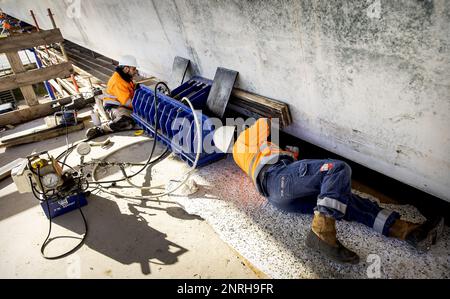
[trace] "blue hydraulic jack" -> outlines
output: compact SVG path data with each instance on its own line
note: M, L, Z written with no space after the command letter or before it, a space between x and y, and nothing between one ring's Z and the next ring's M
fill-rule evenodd
M156 121L158 129L157 140L165 144L178 156L192 166L196 157L198 140L193 112L190 107L181 102L182 98L187 97L196 110L201 110L202 114L197 113L202 130L202 146L197 166L200 167L212 163L225 157L224 153L220 152L213 144L212 135L216 127L211 117L222 118L238 74L234 71L222 68L218 68L213 81L196 75L175 89L168 95L157 92L157 107L155 107L154 99L155 91L147 87L142 86L136 90L132 103L133 107L132 119L150 136L155 137L155 127ZM206 149L203 141L207 138L210 147ZM158 109L158 119L155 119L155 109Z

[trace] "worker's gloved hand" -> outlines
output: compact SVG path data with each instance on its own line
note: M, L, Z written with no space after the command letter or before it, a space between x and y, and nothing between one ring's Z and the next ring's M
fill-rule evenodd
M296 161L297 159L298 161L299 155L299 148L295 146L291 146L287 145L285 150L291 152L293 155Z

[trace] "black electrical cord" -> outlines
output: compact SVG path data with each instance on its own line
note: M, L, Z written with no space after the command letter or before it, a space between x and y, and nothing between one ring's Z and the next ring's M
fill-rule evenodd
M156 121L157 119L157 92L157 88L159 84L164 85L164 86L169 92L169 96L171 92L169 87L163 82L158 82L155 86L155 92L154 96L155 106L155 119ZM72 153L73 149L79 144L75 144L69 147L59 155L57 156L56 160L60 162L60 161L62 157L66 157ZM157 134L157 122L155 121L155 138L154 140L156 140ZM80 143L89 141L90 139L86 138L82 140L81 139ZM184 71L182 82L183 82L187 70ZM144 164L144 169L148 166L148 162ZM133 129L129 130L123 130L126 131L132 131ZM146 162L150 161L151 157L150 155L150 158ZM156 162L157 161L153 161L152 163ZM95 182L90 182L93 183Z
M32 181L31 176L28 176L33 195L40 201L43 202L44 200L45 199L41 199L39 195L43 195L45 193L43 192L39 192L41 191L37 190ZM52 196L55 195L55 191L53 189L53 193ZM32 172L36 174L34 171ZM46 191L45 194L47 194Z
M35 188L31 178L31 176L29 176L30 185L32 190L33 195L40 201L42 202L45 200L41 200L40 196L38 196L44 194L40 192Z
M62 117L66 130L65 129L65 134L67 149L69 149L69 145L68 128L67 121L65 117L64 110L62 112ZM62 165L62 170L64 167L64 165L67 165L66 162L68 156L67 154L64 158L63 162L61 163Z
M50 257L45 255L45 248L54 240L60 238L75 238L70 236L50 238L52 227L52 219L49 202L50 200L47 196L47 194L44 190L40 173L40 166L37 169L37 174L40 187L43 192L39 192L35 187L30 176L29 179L33 194L40 202L45 201L47 208L49 223L49 228L48 233L41 247L41 254L45 259L54 260L68 256L80 248L84 243L88 234L88 225L80 205L80 200L77 198L77 204L85 226L85 233L78 244L73 248L65 253L60 255ZM151 152L147 161L139 171L131 175L119 180L99 182L93 182L85 181L87 187L83 188L82 187L81 179L78 180L78 188L84 192L89 189L89 184L94 183L101 186L104 183L114 183L132 178L140 173L151 164L157 163L168 153L168 147L166 147L165 151L158 157L155 160L151 161L156 146L158 130L158 109L157 94L158 86L162 85L170 92L169 87L163 82L158 82L155 87L154 101L155 105L155 133L154 140ZM65 163L67 158L74 149L76 145L69 146L68 137L68 129L67 124L65 121L66 133L66 139L67 149L60 154L56 159L58 162L74 170L74 168ZM64 156L64 161L59 161ZM90 140L86 138L82 142ZM55 192L53 192L52 197L55 196ZM125 173L124 169L121 167L124 173ZM40 198L42 194L43 200ZM100 187L95 187L94 190L98 188Z
M67 166L69 168L74 171L76 171L74 168L66 163L59 161L57 162L63 165L63 166Z
M166 147L163 153L154 160L150 162L147 166L153 165L151 166L153 166L160 162L166 157L169 150L169 149L170 148ZM125 178L129 178L129 177L124 168L122 165L119 165L119 166L121 169L122 173L123 173Z
M154 92L154 97L155 113L154 140L150 154L148 159L144 166L137 172L129 176L127 176L123 178L115 180L103 181L89 181L89 183L96 184L104 184L115 183L130 179L139 174L151 164L151 160L153 156L156 146L158 131L158 108L157 93L158 87L159 85L163 85L169 92L170 94L170 90L168 86L163 82L159 82L155 85Z
M149 163L148 166L150 165L154 166L155 165L161 161L165 158L170 148L166 147L162 154L161 154L154 160ZM125 171L125 167L124 169L123 165L119 165L123 174L124 174L124 177L128 177L127 173Z
M75 144L71 146L65 150L59 155L56 158L56 159L59 163L62 158L67 156L71 154L69 153L72 153L73 149L79 144ZM83 142L89 141L88 140L87 138L82 140L81 139L80 143Z
M58 237L51 239L50 238L52 227L52 219L49 201L50 199L47 197L46 192L43 191L42 195L44 200L46 203L49 221L49 228L47 236L43 243L41 247L41 254L45 259L54 260L62 258L67 256L71 254L80 248L84 243L88 234L88 225L85 217L82 211L80 204L80 200L77 198L77 206L79 210L83 220L85 228L85 233L78 244L70 250L60 255L50 257L45 255L45 248L54 240L58 238L75 238L77 237L66 236L62 237ZM40 167L38 167L37 170L38 175L38 179L41 190L44 190L40 174ZM33 189L33 184L32 187Z

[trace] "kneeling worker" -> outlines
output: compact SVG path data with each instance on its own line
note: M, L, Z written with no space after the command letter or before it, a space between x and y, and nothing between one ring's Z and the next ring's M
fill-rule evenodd
M436 243L443 230L445 220L441 217L418 224L402 220L397 212L381 208L377 203L352 193L351 188L351 169L345 162L337 160L315 160L309 159L296 161L292 152L283 150L275 144L268 141L270 133L270 119L260 118L254 124L239 135L232 150L234 160L241 169L249 175L260 194L266 197L271 204L283 210L305 213L314 213L311 229L306 240L306 245L333 260L342 263L359 263L358 255L341 244L336 235L335 220L355 221L363 224L386 236L404 240L419 250L425 251ZM235 127L226 126L217 130L214 135L214 142L219 149L226 153L230 149L235 133Z
M136 58L130 55L124 55L119 61L119 65L108 82L106 92L103 98L103 104L105 112L109 114L111 120L107 123L101 125L101 126L88 129L86 133L86 138L91 139L112 132L131 129L134 127L134 122L131 117L132 107L132 101L136 87L133 81L134 76L138 74Z

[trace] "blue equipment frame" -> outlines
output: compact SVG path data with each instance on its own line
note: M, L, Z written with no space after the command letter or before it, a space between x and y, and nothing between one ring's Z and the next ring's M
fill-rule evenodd
M196 76L175 89L171 93L170 97L162 93L158 92L157 96L158 108L158 134L157 140L162 142L166 145L178 156L192 166L195 160L197 151L197 134L195 127L194 117L190 107L180 102L183 97L187 97L189 99L196 110L206 110L206 103L213 81L211 80ZM154 91L148 87L142 86L136 90L132 101L133 109L132 117L139 126L149 135L154 137L155 119ZM202 129L202 145L200 158L196 166L200 167L212 163L225 157L226 154L221 152L215 147L212 139L212 135L215 129L213 122L209 116L196 112ZM210 142L211 146L210 152L206 152L204 146L205 137Z

